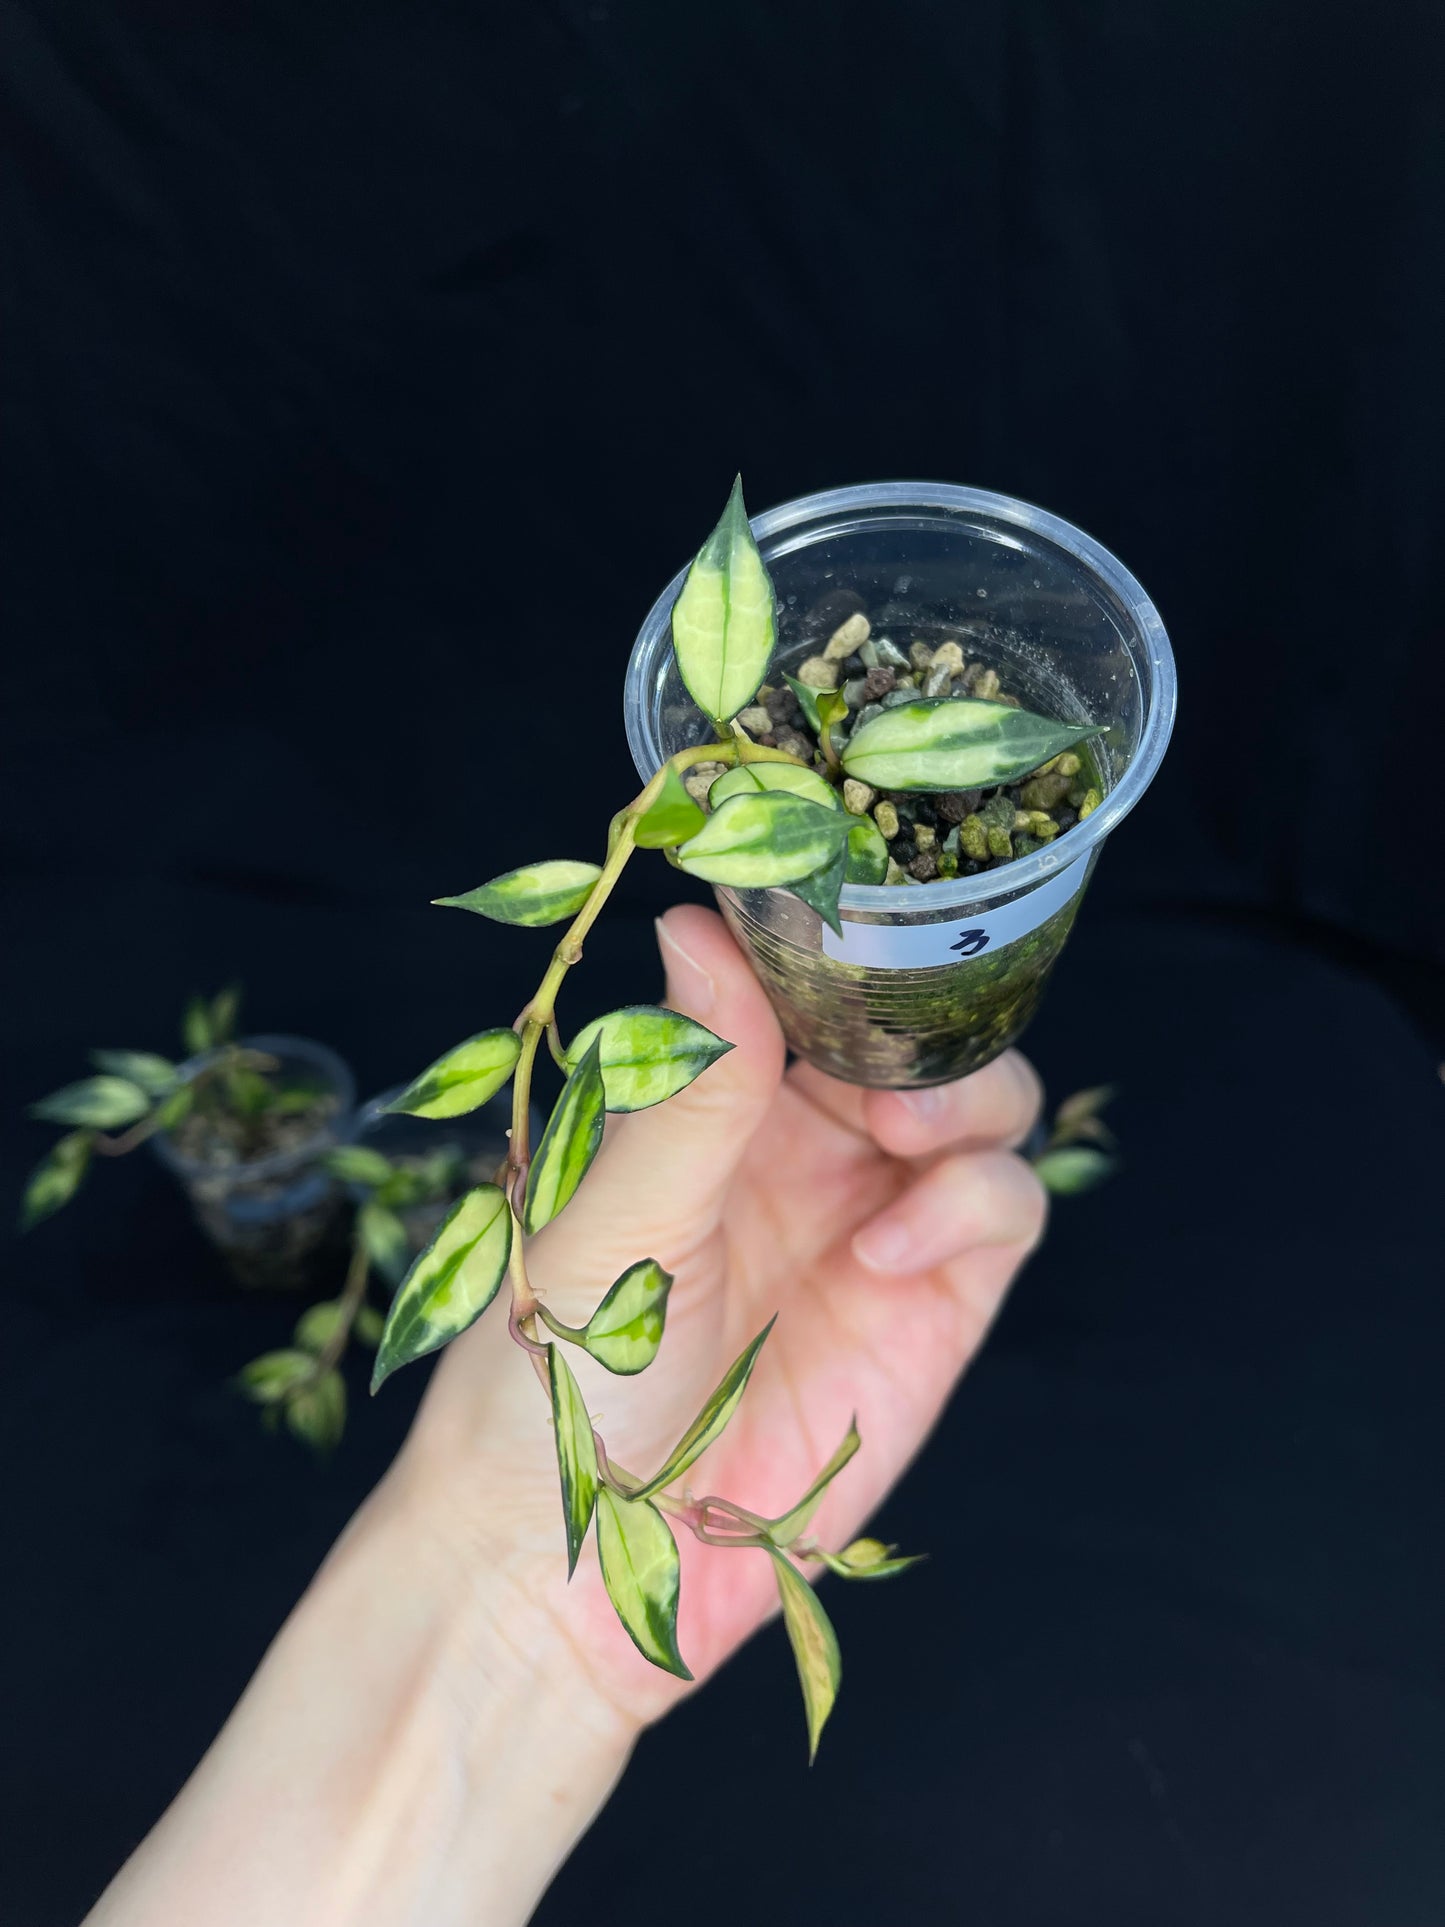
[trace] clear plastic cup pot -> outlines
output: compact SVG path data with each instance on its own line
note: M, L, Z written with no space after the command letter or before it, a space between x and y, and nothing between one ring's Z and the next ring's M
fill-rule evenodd
M236 1154L220 1133L207 1133L190 1118L175 1132L160 1134L151 1140L157 1155L185 1189L198 1223L240 1284L252 1289L301 1290L314 1283L327 1256L343 1251L342 1224L347 1205L345 1190L320 1162L327 1151L350 1138L356 1097L354 1078L346 1064L329 1048L312 1040L282 1035L256 1035L239 1040L243 1048L275 1060L267 1078L283 1090L316 1094L308 1115L278 1119L274 1127L275 1148L256 1158ZM216 1053L206 1053L181 1066L182 1078L191 1078L214 1062Z
M1014 498L945 484L899 481L806 496L758 515L751 523L778 598L778 646L769 681L817 652L846 617L857 610L906 653L911 642L957 640L967 657L997 669L1002 691L1055 720L1103 725L1089 747L1103 801L1076 825L1030 854L974 876L909 885L843 886L839 938L801 901L785 891L716 890L722 913L769 994L791 1050L822 1070L856 1085L899 1089L941 1083L977 1070L1012 1044L1026 1028L1068 936L1102 844L1148 788L1169 740L1175 708L1175 666L1163 624L1138 582L1109 551L1063 520ZM681 684L671 646L670 615L685 569L663 590L640 631L629 665L624 703L629 742L640 775L647 780L670 753L710 740L711 730Z

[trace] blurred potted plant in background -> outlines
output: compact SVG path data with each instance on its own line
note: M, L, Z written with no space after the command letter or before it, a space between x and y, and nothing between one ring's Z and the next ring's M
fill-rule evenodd
M138 1049L92 1051L95 1074L64 1087L30 1107L31 1117L69 1128L35 1169L24 1191L20 1221L27 1230L52 1215L75 1195L96 1157L119 1157L147 1142L184 1187L201 1227L241 1284L253 1289L303 1289L316 1257L337 1229L345 1200L342 1184L324 1161L348 1131L356 1093L351 1073L336 1053L310 1039L281 1035L235 1036L241 995L234 986L209 999L192 998L182 1021L183 1062Z

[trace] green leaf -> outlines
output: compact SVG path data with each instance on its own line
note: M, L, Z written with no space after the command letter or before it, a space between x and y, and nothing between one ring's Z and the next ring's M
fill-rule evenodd
M384 1316L374 1305L364 1304L358 1310L353 1325L353 1334L359 1343L373 1349L379 1344L384 1328Z
M184 1048L191 1057L211 1051L215 1041L212 1032L210 1003L199 995L193 995L187 1004L182 1019L181 1029Z
M375 1187L383 1184L391 1177L393 1168L389 1159L369 1145L339 1145L324 1155L322 1162L328 1171L343 1182Z
M844 813L779 790L731 796L714 812L701 832L677 852L679 867L703 880L741 888L765 888L791 885L828 866L846 843L849 822Z
M797 897L815 911L832 930L841 937L842 927L838 909L839 897L846 873L848 845L846 836L831 863L810 877L799 880L786 887Z
M575 1069L595 1041L600 1043L600 1064L608 1111L631 1112L662 1102L683 1089L733 1046L693 1020L661 1007L636 1004L613 1012L590 1022L575 1036L566 1053L569 1072Z
M843 721L848 713L847 699L840 688L830 691L815 691L815 708L820 726L820 734L835 723Z
M808 1728L810 1765L815 1758L821 1734L834 1705L841 1680L841 1660L836 1635L815 1593L782 1553L770 1548L786 1625L802 1689Z
M376 1358L371 1387L373 1394L390 1374L409 1362L440 1348L469 1327L488 1308L506 1273L512 1242L512 1216L503 1192L489 1183L470 1190L452 1207L431 1241L412 1264L393 1301Z
M241 1369L237 1382L246 1395L256 1403L266 1404L277 1403L314 1370L315 1360L309 1352L293 1348L270 1352L253 1360Z
M854 884L879 885L885 881L888 861L888 845L871 816L855 818L848 833L845 881Z
M1047 1150L1034 1160L1034 1170L1046 1189L1054 1195L1077 1195L1093 1190L1109 1178L1117 1167L1117 1161L1103 1152L1088 1146L1076 1145Z
M589 1321L582 1338L585 1349L609 1371L618 1375L635 1375L651 1363L658 1350L664 1332L667 1298L674 1279L651 1257L629 1267L611 1287Z
M775 1323L775 1317L751 1342L732 1364L660 1471L639 1490L635 1497L649 1497L680 1477L721 1433L729 1422L745 1390L758 1356Z
M339 1371L331 1369L318 1376L315 1381L290 1396L284 1403L285 1422L293 1436L323 1455L339 1444L345 1427L347 1400L345 1383Z
M172 1061L158 1054L140 1051L119 1049L91 1051L90 1059L98 1070L136 1084L152 1098L165 1097L175 1089L178 1068Z
M689 1681L693 1676L678 1651L676 1629L681 1567L675 1541L666 1520L649 1502L625 1499L604 1485L597 1493L596 1515L599 1558L606 1589L621 1622L642 1655L663 1670Z
M227 1105L241 1116L259 1117L272 1108L276 1097L275 1088L265 1076L246 1065L232 1065L223 1073L223 1086Z
M850 775L879 788L908 791L939 791L991 787L1012 782L1076 743L1099 732L1098 725L1060 723L1008 705L969 698L935 698L891 707L856 729L842 751L842 767Z
M109 1075L98 1075L69 1085L28 1107L30 1117L49 1122L81 1126L93 1129L112 1129L132 1124L148 1113L151 1103L145 1092L128 1079Z
M666 766L661 791L634 826L634 842L640 848L663 848L677 845L696 833L705 820L705 813L687 791L677 770L670 764Z
M368 1199L357 1211L356 1230L371 1262L388 1284L395 1287L406 1274L411 1254L410 1240L405 1226L395 1212L375 1199Z
M773 588L749 528L739 476L735 483L722 517L694 561L672 611L673 644L682 680L701 709L720 727L744 708L761 683L772 653L775 633Z
M521 1038L513 1029L496 1028L479 1033L450 1050L428 1067L387 1107L389 1111L430 1119L450 1118L475 1110L503 1087L511 1076L521 1049Z
M1115 1088L1107 1085L1087 1088L1074 1093L1059 1104L1055 1117L1056 1128L1071 1129L1083 1122L1093 1120L1113 1100Z
M433 900L437 905L465 909L505 924L540 927L574 916L583 907L601 871L596 864L569 860L550 860L518 868L462 895Z
M232 984L221 991L212 999L209 1009L209 1030L212 1047L222 1045L234 1039L243 988L238 984Z
M861 1442L855 1416L842 1443L797 1504L786 1513L769 1523L769 1536L778 1547L786 1547L806 1530L831 1482L858 1451Z
M322 1301L307 1308L296 1324L293 1336L295 1346L317 1356L322 1352L341 1326L344 1315L343 1306L339 1300Z
M564 1209L583 1179L601 1144L605 1119L605 1095L600 1063L600 1039L596 1037L568 1078L547 1125L532 1162L527 1182L522 1224L529 1235L537 1233Z
M714 810L732 795L756 793L761 790L783 790L830 808L842 809L840 794L816 771L796 763L760 761L736 766L719 775L710 786L709 801Z
M819 707L819 691L785 672L784 678L803 710L806 720L814 733L821 740L824 725Z
M548 1347L549 1379L568 1554L568 1576L570 1580L593 1513L598 1487L598 1470L592 1423L575 1379L557 1343Z
M93 1139L91 1132L80 1130L61 1138L31 1172L22 1198L20 1220L22 1231L30 1229L62 1208L75 1194L83 1180L90 1161Z
M180 1086L159 1104L156 1113L157 1130L164 1132L172 1130L193 1110L197 1093L190 1083Z
M843 1578L855 1580L876 1580L894 1576L923 1561L921 1555L894 1557L895 1548L871 1538L860 1538L836 1554L820 1549L806 1556L818 1558L830 1571Z

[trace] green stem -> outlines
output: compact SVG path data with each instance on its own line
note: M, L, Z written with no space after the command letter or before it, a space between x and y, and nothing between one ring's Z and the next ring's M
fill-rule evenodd
M317 1358L310 1380L317 1379L337 1364L347 1348L356 1317L364 1301L371 1260L363 1243L358 1237L354 1244L340 1303L340 1314L335 1328Z

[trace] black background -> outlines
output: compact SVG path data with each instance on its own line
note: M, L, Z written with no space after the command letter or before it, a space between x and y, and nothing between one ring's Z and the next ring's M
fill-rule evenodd
M1182 724L1155 790L1114 840L1030 1048L1054 1092L1114 1078L1129 1168L1107 1193L1065 1205L981 1362L882 1523L935 1557L908 1586L832 1597L849 1668L844 1700L812 1776L776 1628L657 1733L541 1910L540 1921L965 1919L982 1927L1435 1927L1445 1912L1439 1381L1445 940L1440 843L1442 75L1427 6L912 0L864 4L237 5L122 2L0 8L4 748L6 1151L12 1197L46 1137L15 1114L103 1042L169 1047L183 996L240 975L253 1025L324 1036L375 1090L524 1000L546 946L424 908L513 860L587 851L588 825L629 792L619 679L640 615L711 522L738 466L755 509L823 485L917 475L1016 492L1078 522L1124 557L1160 605L1180 658ZM395 1450L418 1385L361 1410L329 1472L260 1434L223 1379L284 1335L291 1313L230 1288L158 1167L141 1157L102 1173L79 1205L6 1253L3 1921L72 1922L187 1773L346 1514ZM651 992L651 920L680 879L639 863L588 957L590 1009Z

